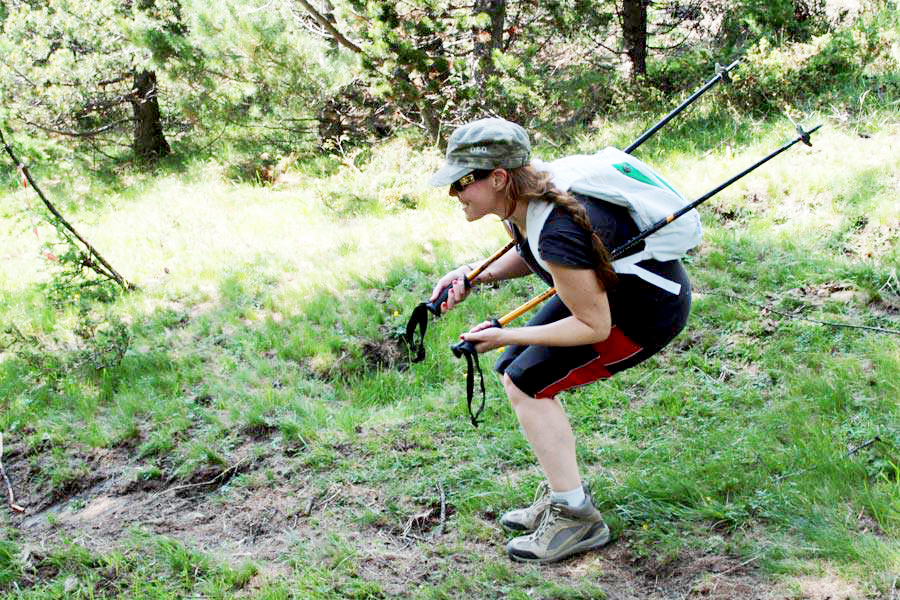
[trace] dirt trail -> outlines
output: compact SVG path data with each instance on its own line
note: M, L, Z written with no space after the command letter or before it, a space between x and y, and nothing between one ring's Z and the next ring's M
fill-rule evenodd
M378 582L389 597L403 597L452 573L477 573L483 559L502 560L502 531L485 514L485 526L498 530L490 542L463 540L446 519L453 509L446 510L442 521L439 506L404 506L410 513L403 523L384 518L362 526L354 515L364 509L376 514L390 514L382 490L350 485L332 485L323 491L313 492L307 474L291 467L291 461L258 440L235 450L238 461L228 467L210 468L194 473L188 481L138 480L131 449L99 450L81 457L89 466L89 474L59 498L28 482L38 480L39 456L26 456L21 445L10 447L3 463L16 488L17 501L27 509L21 516L10 512L8 522L18 530L29 561L39 566L41 557L59 541L66 538L103 554L123 543L135 528L176 539L232 565L251 559L260 565L259 574L244 592L248 595L267 578L275 579L291 574L285 558L299 546L310 549L325 543L331 533L339 532L354 550L358 577ZM538 567L510 563L517 572L538 569L546 577L561 584L576 585L589 581L605 590L610 600L767 599L787 598L754 572L754 562L699 552L659 566L635 557L625 536L600 552L583 555L553 566ZM271 474L266 485L227 485L236 475L264 472ZM439 554L434 551L436 541L464 549L454 554ZM42 580L42 569L32 567L30 584Z

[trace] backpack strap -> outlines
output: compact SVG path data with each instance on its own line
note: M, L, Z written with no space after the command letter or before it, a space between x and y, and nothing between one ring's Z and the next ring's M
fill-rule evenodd
M540 256L539 247L539 242L540 234L548 217L556 205L551 202L535 199L529 202L526 215L526 239L532 254L535 260L545 271L550 272L549 266L545 260Z
M612 261L613 268L617 273L633 275L674 295L680 294L681 284L665 278L639 266L637 263L652 257L648 251L644 250L634 254ZM531 200L529 204L526 215L526 236L529 247L536 262L546 271L550 271L548 263L540 256L539 247L540 234L547 219L556 205L551 202L540 200ZM592 197L590 201L602 201Z
M647 282L660 288L674 295L679 295L681 290L681 284L665 278L639 266L637 263L652 257L645 251L641 251L634 254L613 261L612 264L614 270L618 273L635 275Z

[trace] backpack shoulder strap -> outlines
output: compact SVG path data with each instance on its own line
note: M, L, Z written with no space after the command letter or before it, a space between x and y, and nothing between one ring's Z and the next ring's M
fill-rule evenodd
M549 266L545 260L540 256L539 247L540 234L547 219L555 207L554 203L543 200L536 199L530 201L527 209L526 218L526 239L532 254L535 260L543 269L549 273Z

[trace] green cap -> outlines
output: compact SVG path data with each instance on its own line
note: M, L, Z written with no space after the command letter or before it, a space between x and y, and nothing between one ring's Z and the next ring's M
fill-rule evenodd
M527 165L530 160L531 146L528 134L521 126L501 118L485 118L468 123L454 130L450 137L446 154L446 164L430 177L429 184L433 186L441 186L448 185L474 170L481 169L507 168L512 169Z

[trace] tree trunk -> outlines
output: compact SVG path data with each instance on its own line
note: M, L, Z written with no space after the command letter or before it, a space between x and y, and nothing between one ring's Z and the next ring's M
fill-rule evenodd
M623 20L623 32L624 48L629 58L630 64L630 76L633 78L646 72L647 42L647 10L650 0L623 0L622 10Z
M492 53L494 49L500 46L505 22L506 10L506 0L476 0L473 10L473 14L487 13L490 17L490 24L488 29L482 28L473 28L473 34L475 63L473 67L473 77L479 88L494 71L492 59Z
M157 85L155 72L149 71L143 71L134 74L134 86L130 100L132 105L134 117L134 150L137 156L144 159L153 161L171 153L171 149L164 136L163 132L157 95Z

